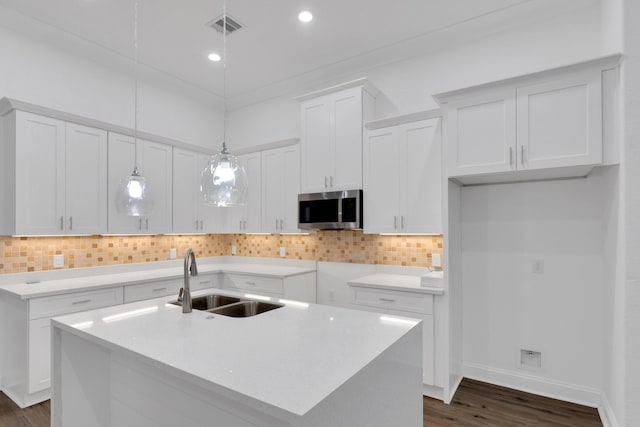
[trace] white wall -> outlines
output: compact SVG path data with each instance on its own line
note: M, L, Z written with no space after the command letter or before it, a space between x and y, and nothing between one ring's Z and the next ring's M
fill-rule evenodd
M540 20L535 19L517 25L507 30L476 39L461 40L435 49L431 48L415 58L372 69L351 71L336 79L328 80L322 87L326 87L366 76L381 92L376 101L377 118L438 107L431 94L501 79L592 58L601 55L605 52L601 39L601 29L600 4L590 3L587 7L569 14L560 14ZM298 103L292 98L301 93L288 93L279 98L233 111L230 115L229 126L229 140L231 144L243 147L258 145L273 141L300 136ZM310 87L309 92L321 87Z
M466 375L500 383L513 387L597 406L602 385L603 347L603 212L602 171L596 169L589 178L469 187L463 187L461 208L463 301L463 357ZM542 351L542 367L539 371L519 368L520 348ZM537 259L544 260L544 274L533 274L531 264Z
M46 45L0 26L0 97L8 97L119 125L133 128L134 116L134 89L133 66L130 73L80 57L55 45ZM193 90L167 77L143 69L139 92L139 113L138 126L140 130L161 136L213 149L218 149L222 136L222 119L219 110L206 101L206 96L199 99L186 93Z

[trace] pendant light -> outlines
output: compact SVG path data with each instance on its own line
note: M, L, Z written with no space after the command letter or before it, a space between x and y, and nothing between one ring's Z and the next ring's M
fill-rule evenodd
M247 178L245 169L236 156L229 154L226 145L226 121L227 117L226 94L226 68L227 64L226 49L227 21L226 0L223 1L223 99L224 105L222 150L217 154L212 156L202 173L200 188L204 204L222 207L244 206L247 194Z
M116 193L116 206L117 210L120 214L138 217L151 215L153 211L153 202L148 185L144 176L140 175L137 165L138 121L138 0L134 0L134 39L135 61L134 67L135 71L134 110L134 166L132 174L121 181Z

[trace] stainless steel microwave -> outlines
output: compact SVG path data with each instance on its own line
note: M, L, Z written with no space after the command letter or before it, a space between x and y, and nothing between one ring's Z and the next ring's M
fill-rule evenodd
M299 218L298 227L301 229L322 229L329 230L360 229L363 227L362 212L362 190L346 190L331 192L300 194L298 197L298 214Z

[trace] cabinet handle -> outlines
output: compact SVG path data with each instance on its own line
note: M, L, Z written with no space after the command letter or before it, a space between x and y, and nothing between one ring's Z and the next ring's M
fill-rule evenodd
M324 179L324 188L327 188L327 176L325 176Z
M394 216L394 229L397 229L397 216Z
M280 219L280 230L284 229L283 228L283 219Z
M142 230L142 218L139 218L139 230Z
M245 220L243 220L243 229L247 230L245 229L247 229L247 221Z
M60 218L60 230L63 230L64 224L64 218L62 215Z
M385 298L379 298L380 301L385 302L391 303L395 303L396 301L395 299Z
M72 230L73 228L73 219L71 215L69 218L69 230Z
M166 287L161 287L163 288L159 288L153 289L153 292L158 292L163 291L167 289Z
M145 219L146 227L147 232L149 229L149 219L147 219L149 218Z
M330 188L333 188L333 178L331 175L329 178L330 186L329 184Z
M84 299L86 300L81 300L72 302L72 305L76 305L85 304L91 302L91 299Z
M405 226L404 225L404 217L402 214L401 219L401 227L403 230Z
M246 283L245 281L245 284L255 286L256 284L255 282L251 282L247 281Z
M277 231L278 227L278 219L275 219L275 228Z
M525 151L525 147L523 146L521 146L521 165L524 165Z
M203 220L200 220L200 230L203 230Z
M242 230L243 228L242 224L242 220L239 220L239 229Z
M510 146L509 149L509 164L510 166L513 165L513 147Z
M196 220L195 223L195 229L198 230L198 220Z

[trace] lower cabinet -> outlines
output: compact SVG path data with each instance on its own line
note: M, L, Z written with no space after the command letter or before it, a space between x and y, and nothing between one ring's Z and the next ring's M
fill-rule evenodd
M157 280L140 284L128 285L124 287L124 303L139 301L156 298L163 296L178 295L179 290L183 287L183 277L178 278ZM192 291L209 288L219 288L219 275L217 273L205 275L203 274L190 278L190 287Z
M224 274L222 282L222 288L235 291L267 296L301 301L315 303L316 299L316 274L313 272L283 278L279 278L242 274L230 273Z
M393 290L367 287L350 284L351 290L351 302L352 308L370 311L397 316L414 318L422 321L423 347L423 383L430 386L443 386L436 383L435 374L435 353L434 324L434 306L433 295L420 292L414 292L402 290Z

